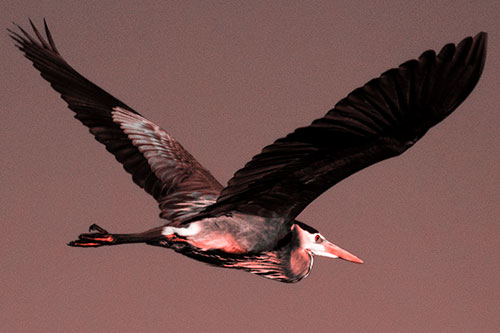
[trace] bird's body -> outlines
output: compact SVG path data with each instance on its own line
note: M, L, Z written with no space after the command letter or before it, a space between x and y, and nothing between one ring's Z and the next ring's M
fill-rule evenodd
M416 60L411 60L369 82L338 103L323 117L266 147L232 177L225 188L168 133L76 72L60 55L45 23L46 41L31 22L37 40L19 27L21 34L9 30L18 47L66 102L75 115L122 165L136 183L157 200L165 224L141 233L127 234L110 233L96 224L69 245L77 247L94 247L132 243L141 243L170 248L191 258L217 266L244 270L283 282L298 282L310 273L314 254L361 263L360 259L326 240L316 229L294 219L308 204L337 182L374 163L403 153L431 128L451 113L470 93L478 81L484 66L486 50L486 33L480 33L473 38L469 37L457 45L447 43L437 55L432 51L426 51Z
M278 241L286 235L289 231L289 226L278 218L266 218L258 216L244 215L237 212L228 215L223 215L215 217L210 217L188 223L186 227L173 227L167 226L162 229L162 234L167 237L176 237L175 235L185 237L190 244L202 250L214 249L236 254L243 253L257 253L270 250L276 246Z

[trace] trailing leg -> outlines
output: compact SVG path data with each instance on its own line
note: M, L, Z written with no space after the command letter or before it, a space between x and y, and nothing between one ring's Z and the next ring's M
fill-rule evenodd
M129 243L148 243L158 238L162 234L155 229L143 233L131 234L112 234L103 228L93 223L89 228L89 233L80 234L77 240L69 242L68 245L74 247L98 247L108 245L115 245Z
M89 228L89 233L79 234L78 240L72 241L68 243L69 246L78 247L97 247L105 245L112 245L116 244L116 240L115 236L110 234L104 229L96 224L92 224Z

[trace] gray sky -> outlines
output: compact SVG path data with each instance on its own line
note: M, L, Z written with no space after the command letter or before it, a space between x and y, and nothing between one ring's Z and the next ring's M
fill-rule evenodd
M497 1L450 1L410 3L397 1L265 2L105 2L44 2L7 0L0 3L0 21L5 29L14 21L28 28L28 16L39 26L46 16L59 51L76 70L174 135L189 151L223 183L264 146L323 115L342 97L382 72L420 54L482 31L490 32L486 68L475 90L456 112L430 132L404 155L375 165L338 184L308 207L298 218L320 230L329 240L361 257L366 264L360 265L317 257L311 276L296 285L282 284L238 271L210 267L165 249L136 245L94 249L72 249L65 245L95 222L112 232L139 232L160 224L156 202L134 184L109 153L72 116L66 105L13 46L5 32L0 39L2 54L0 65L2 90L0 201L2 216L0 322L5 331L146 331L150 330L257 331L484 332L495 331L500 325L499 205L500 191L500 142L499 63L500 9Z

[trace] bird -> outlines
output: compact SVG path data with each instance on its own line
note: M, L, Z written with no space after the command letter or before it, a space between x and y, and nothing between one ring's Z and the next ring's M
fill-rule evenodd
M360 258L327 240L319 231L295 219L312 201L341 180L377 162L400 155L412 146L431 128L451 114L471 93L482 74L486 57L487 33L481 31L473 37L467 37L457 44L447 43L438 53L429 49L419 56L385 72L348 94L321 118L315 120L309 125L297 129L267 146L234 174L225 187L167 132L81 75L67 63L57 49L45 19L43 19L45 37L29 18L33 32L29 33L19 25L7 30L15 45L60 95L74 115L89 131L118 161L136 184L153 197L159 205L161 225L139 233L112 233L96 224L90 225L88 233L81 233L77 239L67 244L72 247L97 247L136 243L168 248L191 258L214 266L242 270L276 281L290 283L301 281L311 273L314 256L337 258L356 263L364 263Z

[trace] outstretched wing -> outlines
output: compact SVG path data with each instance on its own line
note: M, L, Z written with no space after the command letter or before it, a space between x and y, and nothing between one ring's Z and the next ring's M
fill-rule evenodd
M159 203L161 211L160 216L172 222L182 220L196 214L210 204L214 203L222 188L215 178L205 169L171 136L159 127L146 119L122 102L112 96L85 78L76 71L62 58L55 45L44 19L44 26L47 39L46 41L30 20L31 25L38 41L19 26L20 33L9 30L11 36L16 42L18 47L40 72L42 77L46 79L68 104L69 108L75 112L75 118L81 121L89 130L115 157L132 176L133 181L156 199Z
M426 51L416 60L410 60L370 81L362 87L355 90L342 100L322 118L316 120L308 127L299 128L287 136L266 147L232 177L214 205L207 207L205 214L214 215L233 210L261 216L284 216L288 221L294 218L312 201L336 183L356 172L379 161L401 154L409 148L431 128L451 113L472 91L479 79L485 63L487 34L482 32L473 38L467 37L457 45L446 44L437 56L433 50Z

